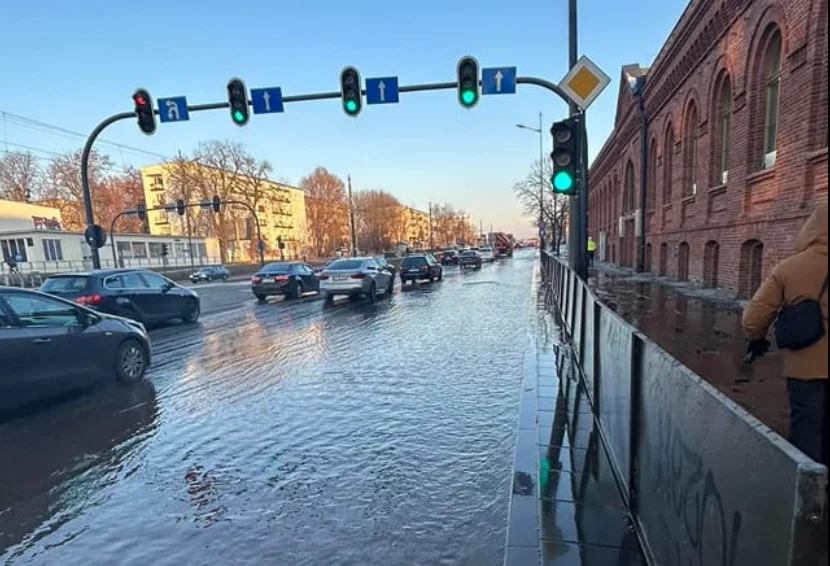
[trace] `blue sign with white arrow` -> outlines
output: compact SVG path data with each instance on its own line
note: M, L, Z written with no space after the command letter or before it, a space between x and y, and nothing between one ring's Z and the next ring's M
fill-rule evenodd
M284 111L282 92L280 87L271 87L265 88L251 89L250 94L254 114L280 113Z
M189 120L189 114L185 95L177 97L161 98L157 99L159 116L159 120L163 123L168 122L180 122Z
M385 77L383 78L366 78L366 101L368 105L380 104L399 103L398 77Z
M502 67L498 68L486 68L482 69L482 95L511 94L516 94L516 85L517 71L516 67Z

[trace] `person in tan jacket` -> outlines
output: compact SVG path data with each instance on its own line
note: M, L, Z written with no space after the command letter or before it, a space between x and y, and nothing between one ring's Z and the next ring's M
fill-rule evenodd
M828 451L828 337L827 333L828 295L826 289L828 270L828 207L824 205L816 209L802 228L797 238L795 254L780 262L752 298L743 315L743 327L751 349L760 342L760 354L770 345L766 340L767 333L782 307L808 299L819 300L824 321L824 335L812 345L799 350L784 350L784 366L790 406L790 442L815 461L827 465Z

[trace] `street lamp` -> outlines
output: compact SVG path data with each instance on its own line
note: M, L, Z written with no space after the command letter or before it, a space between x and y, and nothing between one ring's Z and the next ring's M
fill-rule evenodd
M637 267L637 272L646 272L646 251L647 247L646 228L646 217L648 182L648 128L649 120L646 112L643 92L646 84L646 75L640 75L634 76L626 71L626 78L630 91L637 101L641 119L641 171L639 223L640 223L639 248Z
M543 116L541 111L539 114L539 128L530 127L522 124L517 124L517 128L523 129L533 132L538 133L539 137L539 144L540 158L539 163L540 167L539 176L539 201L540 203L538 224L539 226L540 250L544 252L545 246L544 239L541 234L544 223L544 198L545 192L544 169L544 156L543 125Z

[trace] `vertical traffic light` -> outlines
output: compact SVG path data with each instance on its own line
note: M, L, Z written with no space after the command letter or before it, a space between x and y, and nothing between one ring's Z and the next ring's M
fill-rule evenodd
M341 73L340 81L343 109L348 116L357 117L361 111L362 107L361 80L359 72L353 67L346 67Z
M554 193L564 195L572 195L576 193L580 170L580 137L581 117L578 113L566 119L556 122L551 128L551 133L553 140L553 150L551 154L553 165L553 171L551 182Z
M147 90L138 88L132 96L134 103L139 128L145 135L152 135L156 129L156 120L151 96Z
M136 213L138 217L142 222L146 221L147 214L146 213L146 204L142 202L137 205L136 209Z
M179 199L176 203L176 210L179 216L184 216L186 211L185 201L181 199Z
M221 200L219 196L215 195L212 199L212 209L214 213L219 213L221 209Z
M480 73L479 68L479 62L473 57L467 56L460 59L457 65L457 81L458 97L460 105L467 109L473 108L478 102L480 97L479 80Z
M169 245L166 243L162 243L161 255L166 258L169 254Z
M232 121L239 126L243 126L247 124L249 119L249 110L247 90L245 84L241 79L233 78L228 83L227 87L229 106Z

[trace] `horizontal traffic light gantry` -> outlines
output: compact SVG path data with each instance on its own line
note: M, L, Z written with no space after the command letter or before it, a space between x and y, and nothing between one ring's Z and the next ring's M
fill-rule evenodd
M247 89L244 82L238 78L233 78L227 83L227 88L229 107L232 120L237 126L243 126L247 124L249 120L249 109Z
M479 62L472 56L465 56L458 61L457 68L457 79L458 99L461 106L467 109L473 108L478 103L480 96L479 80L480 76Z
M551 154L551 159L553 163L553 171L551 182L554 193L564 195L572 195L576 192L580 161L579 156L580 145L579 141L580 137L579 133L580 119L578 114L553 124L550 131L553 139L553 150Z
M147 135L152 135L156 130L156 119L152 99L149 93L146 89L138 88L132 96L135 106L134 110L137 116L138 125L141 131Z
M357 117L360 113L362 109L361 77L356 68L350 66L343 69L340 79L341 89L342 103L344 111L349 117Z

